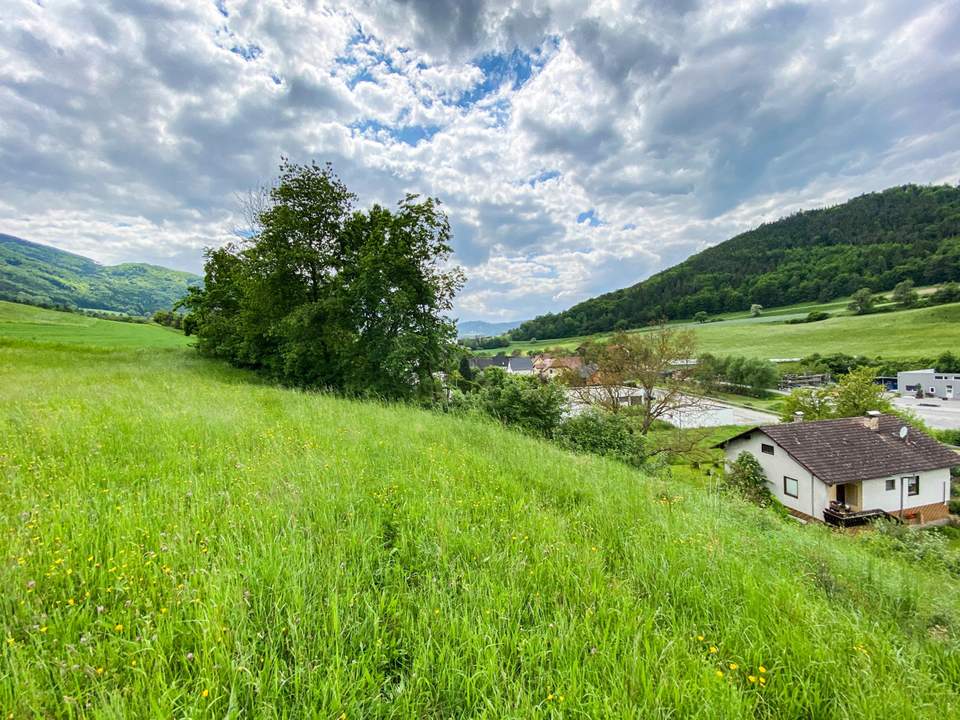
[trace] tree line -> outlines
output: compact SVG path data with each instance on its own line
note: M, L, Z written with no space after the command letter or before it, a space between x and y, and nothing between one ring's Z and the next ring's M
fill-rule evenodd
M909 185L869 194L832 208L802 212L736 236L638 284L584 301L564 312L544 315L529 321L509 333L513 339L556 338L639 327L663 319L689 319L697 315L748 310L753 305L770 307L849 296L864 287L883 292L908 279L918 284L935 284L960 280L960 189L950 186L919 186Z

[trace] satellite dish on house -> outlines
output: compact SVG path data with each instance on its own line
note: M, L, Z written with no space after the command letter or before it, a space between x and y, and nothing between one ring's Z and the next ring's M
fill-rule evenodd
M906 426L902 426L899 431L899 437L903 440L905 440L908 434L908 427Z

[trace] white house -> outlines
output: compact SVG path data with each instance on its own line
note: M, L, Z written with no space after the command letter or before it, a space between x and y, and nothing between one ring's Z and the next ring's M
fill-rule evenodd
M950 468L960 464L960 455L894 416L871 413L866 417L791 423L758 427L744 432L722 443L728 463L744 452L752 454L762 467L773 495L797 516L843 525L861 524L873 518L887 514L909 522L924 523L947 519L947 502L950 497Z

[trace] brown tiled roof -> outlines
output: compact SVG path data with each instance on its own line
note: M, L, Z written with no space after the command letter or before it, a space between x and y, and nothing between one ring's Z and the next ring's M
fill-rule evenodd
M891 415L882 415L876 418L878 430L869 428L871 418L861 417L771 425L755 428L770 437L803 466L825 483L834 484L882 477L895 474L946 468L960 465L960 455L910 425L906 440L899 438L900 429L906 424L899 418Z

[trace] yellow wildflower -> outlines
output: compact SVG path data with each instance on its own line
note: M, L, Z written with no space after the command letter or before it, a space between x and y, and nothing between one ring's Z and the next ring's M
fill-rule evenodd
M203 698L207 698L209 695L209 691L208 689L204 689L201 694L201 695Z
M763 674L767 672L766 668L762 665L760 665L759 668L758 667L760 673Z
M718 652L718 648L716 646L712 646L708 649L711 654L715 654Z
M748 677L748 681L751 683L755 683L758 681L757 680L756 676L751 675L749 676Z
M42 633L46 633L48 629L48 627L46 626L41 626L38 630Z
M720 678L724 677L724 672L721 670L717 670L715 673L716 677Z
M738 669L738 665L735 663L730 663L729 665L729 669L732 671L734 671Z
M758 678L760 686L761 685L765 685L766 681L766 678L762 676Z
M704 641L705 637L702 635L698 635L697 638L698 641Z
M122 632L124 628L123 624L116 624L113 631L117 632Z

